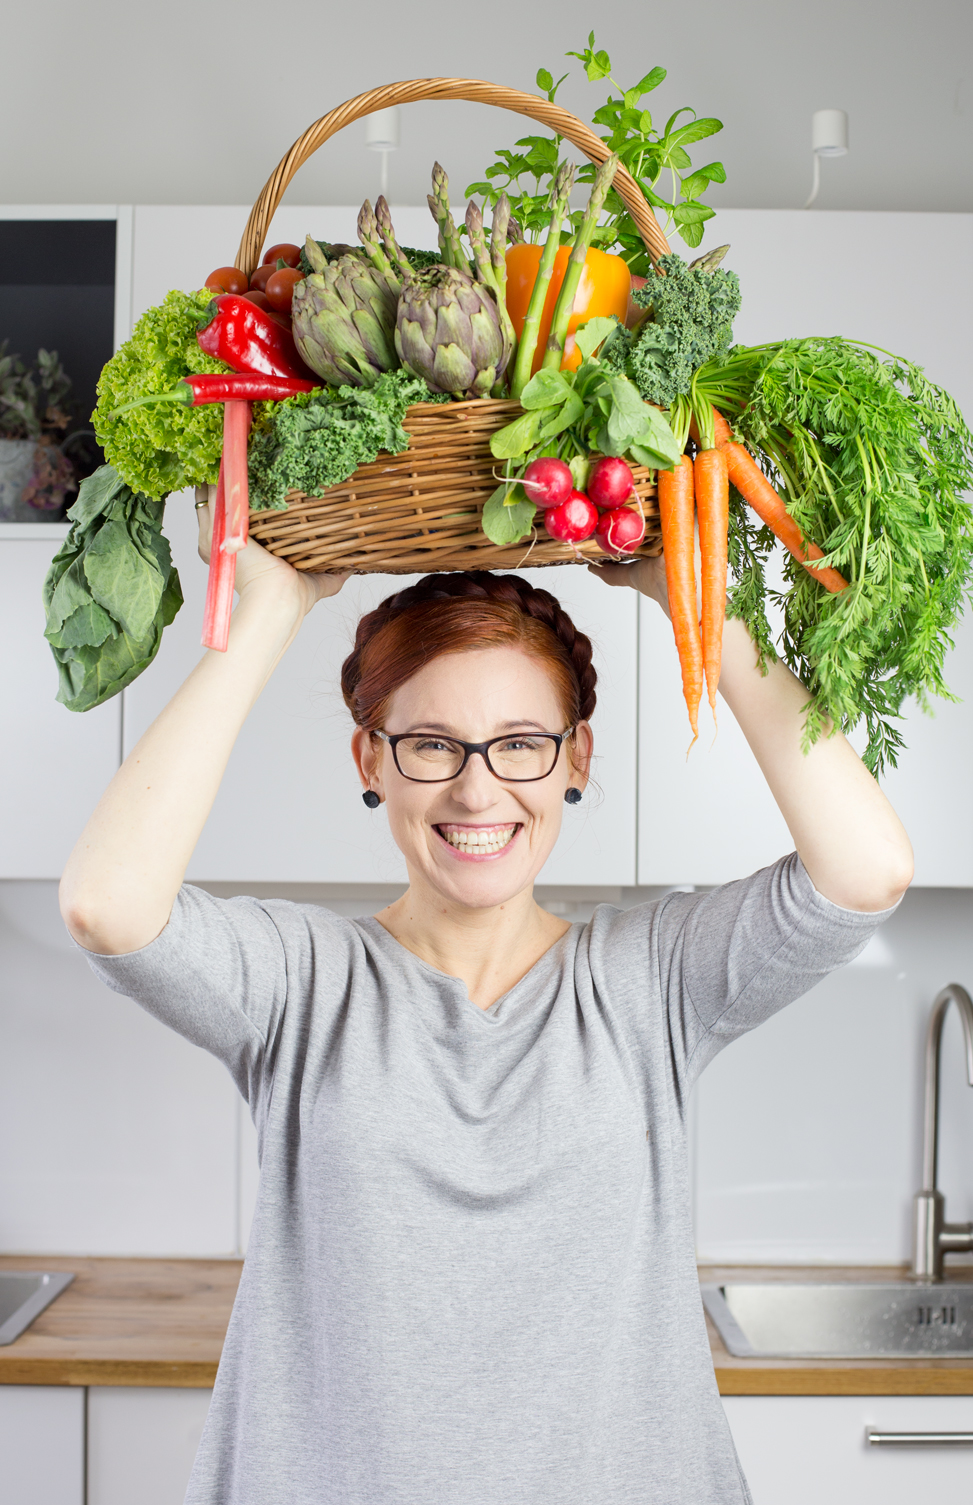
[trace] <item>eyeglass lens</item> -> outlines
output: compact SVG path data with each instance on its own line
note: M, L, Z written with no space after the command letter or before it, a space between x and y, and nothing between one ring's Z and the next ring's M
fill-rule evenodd
M529 780L545 777L553 770L559 750L557 742L550 738L523 734L509 737L493 743L487 750L488 765L498 778L513 780ZM417 735L398 740L396 750L400 771L407 777L420 781L437 781L454 777L462 766L465 754L461 745L447 738L427 735Z

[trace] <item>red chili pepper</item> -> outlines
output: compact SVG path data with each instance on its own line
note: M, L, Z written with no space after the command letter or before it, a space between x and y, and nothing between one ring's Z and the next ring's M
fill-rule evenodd
M210 305L206 321L199 329L197 338L201 349L241 373L260 373L272 376L308 380L316 387L322 384L300 358L291 332L243 296L227 293L216 297Z
M311 391L322 386L321 380L310 381L300 378L280 377L249 373L215 374L190 374L180 379L175 388L167 392L149 395L113 410L107 417L113 418L140 406L161 402L172 402L187 406L196 406L211 403L233 401L281 401L300 393Z

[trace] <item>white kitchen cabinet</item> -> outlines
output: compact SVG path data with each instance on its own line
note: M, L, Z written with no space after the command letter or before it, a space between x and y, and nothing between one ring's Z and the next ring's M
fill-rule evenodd
M831 1505L912 1505L921 1500L969 1500L973 1486L973 1447L950 1445L880 1446L866 1444L866 1427L883 1432L973 1432L973 1397L889 1396L872 1397L730 1396L723 1401L740 1461L756 1505Z
M0 1385L0 1497L5 1505L84 1505L84 1389L65 1387Z
M0 826L0 878L57 878L78 835L119 763L121 702L117 699L84 714L72 713L55 701L58 687L57 669L43 633L42 581L66 530L53 525L22 526L19 535L10 533L19 525L10 525L6 536L0 536L0 639L5 645L4 734L0 742L0 783L4 791L4 811Z
M744 305L735 323L736 338L745 344L802 335L844 334L907 356L954 395L971 421L973 415L973 215L721 210L713 236L732 245L726 263L740 274ZM719 734L713 742L713 723L704 704L699 741L687 760L689 734L671 631L658 609L646 600L641 611L638 882L642 884L719 883L755 870L791 848L790 837L728 708L719 702ZM968 614L955 634L956 648L948 657L944 678L960 702L933 701L933 718L910 707L904 732L907 745L898 769L882 781L914 842L917 885L973 887L973 783L968 774L968 749L973 738L973 625ZM922 299L903 299L901 267L934 263L935 272Z
M187 1388L91 1387L88 1392L86 1505L182 1505L211 1396L210 1390Z

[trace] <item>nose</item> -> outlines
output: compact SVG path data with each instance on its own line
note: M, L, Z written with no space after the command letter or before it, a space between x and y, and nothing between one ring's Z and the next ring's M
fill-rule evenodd
M461 774L452 781L453 798L471 813L482 812L495 802L500 788L498 782L487 766L482 754L474 752L469 759Z

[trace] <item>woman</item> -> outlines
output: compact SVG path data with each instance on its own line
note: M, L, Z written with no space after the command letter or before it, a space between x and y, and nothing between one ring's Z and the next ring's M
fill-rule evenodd
M260 1137L261 1181L250 1246L188 1498L195 1505L718 1505L749 1500L716 1391L696 1277L687 1181L685 1106L693 1080L713 1054L856 955L911 881L910 843L883 795L840 735L801 752L803 688L779 663L762 676L741 623L726 624L721 691L744 730L791 830L797 851L762 872L709 893L677 894L623 913L602 905L589 925L570 925L538 907L531 887L557 837L564 800L577 801L588 780L596 686L589 645L549 595L512 576L436 576L393 597L363 620L341 681L356 724L352 743L367 805L383 804L410 873L407 893L373 919L349 922L317 907L242 898L222 902L181 882L241 724L309 609L343 580L297 573L250 542L238 563L239 598L226 655L209 652L120 769L71 857L62 882L63 917L100 978L224 1061L250 1105ZM633 586L666 606L663 569L652 561L598 571L612 585Z

